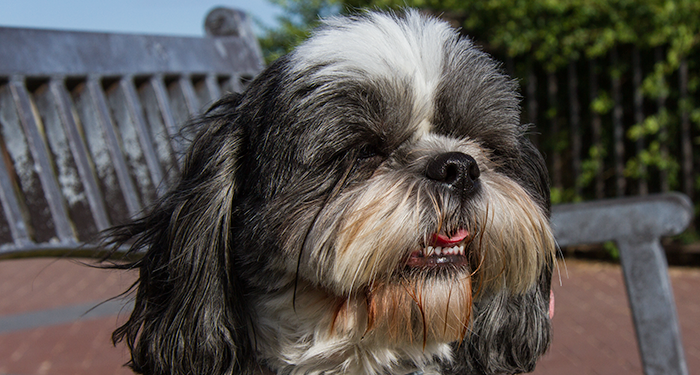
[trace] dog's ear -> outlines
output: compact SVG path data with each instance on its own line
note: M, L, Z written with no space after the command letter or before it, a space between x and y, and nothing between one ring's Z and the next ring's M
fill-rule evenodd
M521 184L525 186L528 191L532 192L532 196L544 209L549 217L551 207L549 179L545 161L542 155L536 147L526 137L521 137L521 153L519 159L519 171Z
M194 126L199 128L186 154L179 179L169 192L144 216L130 224L113 229L109 234L114 247L131 242L131 253L142 253L142 257L122 268L139 268L139 278L132 288L136 293L134 309L128 321L113 333L114 342L125 341L131 351L131 366L136 372L146 374L195 374L204 372L214 374L239 374L250 368L251 346L247 329L248 315L242 302L243 291L236 277L236 266L232 260L231 225L232 208L235 203L237 188L237 175L244 137L243 127L237 124L237 108L240 102L239 95L231 95L216 103Z

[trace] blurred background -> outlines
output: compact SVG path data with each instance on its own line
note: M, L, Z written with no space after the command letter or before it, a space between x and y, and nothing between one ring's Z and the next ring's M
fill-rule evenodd
M409 5L448 21L503 64L502 68L518 81L522 96L522 122L535 125L529 136L545 156L550 174L553 204L613 197L642 195L679 190L694 199L697 218L700 206L695 199L700 190L700 1L694 0L347 0L200 0L124 0L112 3L87 0L0 0L0 26L5 26L193 36L203 36L203 20L208 11L218 5L244 10L255 20L255 29L268 64L304 40L321 17L355 12L361 9L398 9ZM136 276L89 269L64 260L34 259L0 261L0 375L59 374L126 374L130 372L121 366L127 359L122 347L112 348L108 337L123 315L107 314L74 321L62 321L46 317L69 316L68 309L86 309L125 290ZM535 374L640 374L641 367L615 244L564 249L564 257L554 281L558 309L554 318L555 336L552 348L539 365ZM696 292L700 286L700 237L694 222L684 234L664 240L690 374L700 370L700 302ZM1 324L17 320L29 322L21 329L8 329Z

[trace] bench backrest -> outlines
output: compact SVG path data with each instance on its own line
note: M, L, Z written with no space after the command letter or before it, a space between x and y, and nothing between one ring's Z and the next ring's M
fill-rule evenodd
M263 67L263 60L249 20L242 12L220 8L208 14L206 32L222 34L203 37L175 37L0 28L0 150L3 160L0 164L0 201L4 215L0 216L0 258L59 254L68 251L76 255L85 255L94 250L80 245L89 241L98 232L135 215L162 193L162 184L167 183L177 170L180 145L173 141L179 125L227 91L240 91Z

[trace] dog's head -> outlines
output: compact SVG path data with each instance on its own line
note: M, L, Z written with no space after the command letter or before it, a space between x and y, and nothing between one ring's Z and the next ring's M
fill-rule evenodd
M264 366L285 373L385 372L401 369L428 369L434 361L446 373L510 373L530 370L548 345L550 333L548 306L555 245L549 226L549 189L542 157L523 135L528 128L520 124L516 85L500 72L497 64L443 22L410 11L401 16L377 13L328 20L307 42L266 69L242 95L232 95L215 104L198 122L199 128L186 157L179 182L145 217L113 233L118 243L135 238L133 249L146 252L134 265L140 268L135 308L129 321L114 334L132 348L133 368L146 373L237 373Z

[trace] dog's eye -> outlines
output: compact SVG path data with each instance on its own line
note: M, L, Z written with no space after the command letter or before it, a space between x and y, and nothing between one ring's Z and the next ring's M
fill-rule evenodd
M380 156L380 152L378 148L374 145L370 144L365 144L358 149L357 154L357 159L360 160L365 160L374 158Z

